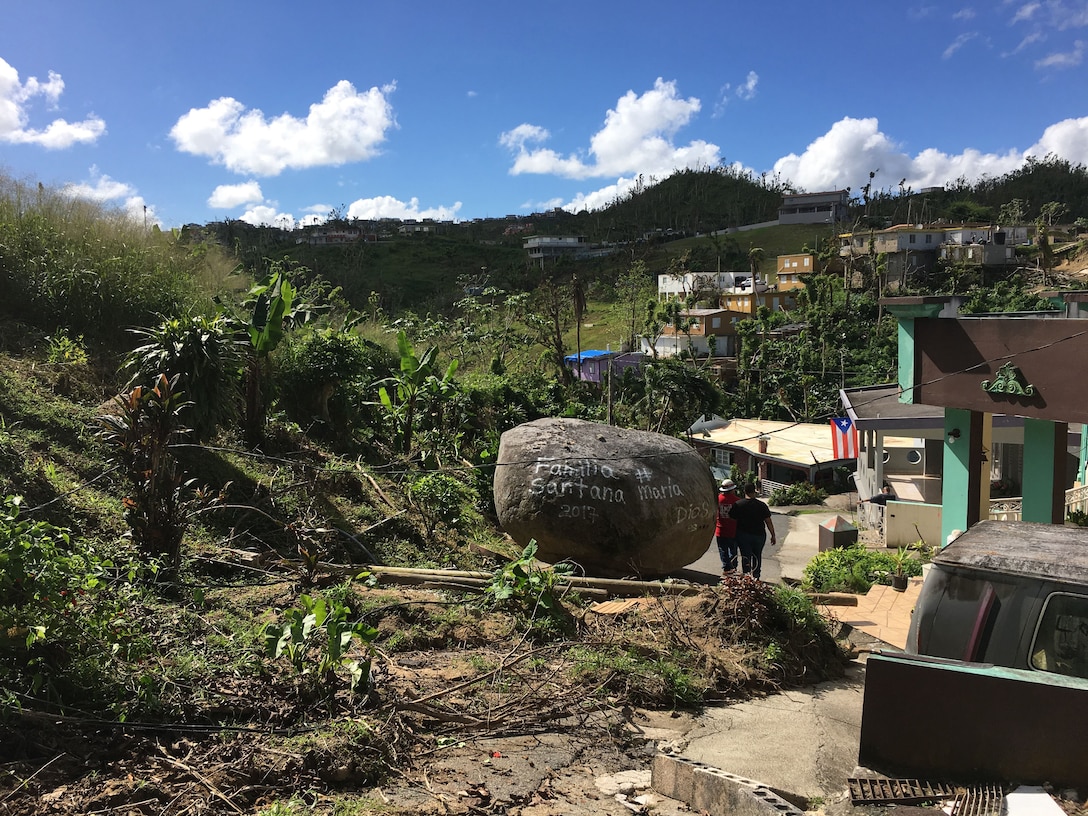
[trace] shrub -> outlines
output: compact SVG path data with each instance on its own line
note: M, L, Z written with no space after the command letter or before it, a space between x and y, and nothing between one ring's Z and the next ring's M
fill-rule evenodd
M316 419L328 424L333 429L355 428L359 426L379 426L381 419L376 407L367 403L365 398L372 390L372 383L391 375L395 364L394 356L383 348L354 334L332 329L310 332L300 339L289 336L277 363L276 378L280 404L290 419L308 428Z
M852 592L862 594L868 591L874 583L890 584L890 576L897 570L897 559L895 554L870 550L860 544L849 547L833 549L820 553L810 561L803 571L803 586L808 590L820 592ZM916 558L909 558L904 564L903 573L909 576L921 575L922 562Z
M128 485L129 493L124 499L125 520L140 551L152 563L162 562L165 577L174 578L180 565L181 545L188 522L189 501L185 497L191 487L178 467L171 448L186 431L179 423L178 416L184 406L177 387L178 375L170 380L162 373L154 388L136 387L130 392L115 399L115 413L99 417L99 436L110 446L112 457L119 466Z
M798 482L785 487L774 490L769 497L769 503L774 506L793 505L814 505L822 504L827 497L827 492L808 482Z
M104 591L113 564L72 539L67 530L43 521L33 521L20 515L22 497L8 496L0 502L0 687L7 690L46 696L62 703L70 694L84 698L96 683L114 686L118 679L106 668L120 644L124 605Z
M435 472L425 474L411 483L408 490L409 499L423 518L428 538L432 535L440 522L450 526L455 526L461 517L464 504L470 500L470 490L453 476Z
M163 373L169 378L179 376L179 387L186 396L184 418L198 440L210 439L220 426L232 424L238 417L241 397L241 371L244 359L244 346L240 340L239 326L220 314L210 318L199 315L187 318L167 318L154 328L132 329L133 333L145 341L127 356L124 367L131 376L127 388L138 386L152 387Z

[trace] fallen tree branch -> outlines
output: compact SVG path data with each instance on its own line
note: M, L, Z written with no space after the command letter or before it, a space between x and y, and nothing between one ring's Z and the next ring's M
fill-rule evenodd
M244 814L245 812L228 797L206 777L198 771L185 763L174 759L168 756L164 756L156 758L161 761L171 765L192 775L195 779L206 787L210 792L229 806L237 813Z

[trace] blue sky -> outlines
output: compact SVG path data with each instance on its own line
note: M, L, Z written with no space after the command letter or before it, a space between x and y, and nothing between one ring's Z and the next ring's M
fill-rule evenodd
M167 227L237 218L257 223L292 225L324 218L334 209L347 216L467 220L561 208L603 207L639 178L660 180L679 168L730 165L779 176L806 191L862 187L873 170L878 188L920 187L1007 173L1031 155L1055 154L1088 165L1088 0L1003 0L958 4L842 0L832 5L804 2L548 2L295 3L191 0L182 4L112 0L9 0L0 12L0 173L108 202Z

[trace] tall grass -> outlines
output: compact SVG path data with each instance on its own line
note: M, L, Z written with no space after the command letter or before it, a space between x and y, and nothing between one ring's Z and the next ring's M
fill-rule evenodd
M156 324L160 315L177 315L205 309L214 293L207 285L224 285L224 276L214 268L224 262L217 254L178 242L176 235L147 226L118 209L74 197L39 184L33 185L0 174L0 309L15 318L50 331L64 325L74 334L116 342L129 327Z

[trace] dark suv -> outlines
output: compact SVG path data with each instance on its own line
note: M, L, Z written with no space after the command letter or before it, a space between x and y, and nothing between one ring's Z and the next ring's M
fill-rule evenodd
M906 652L917 654L1088 678L1088 529L1022 522L983 521L972 527L935 556L912 615Z

